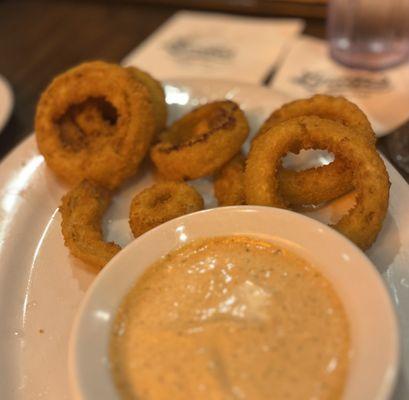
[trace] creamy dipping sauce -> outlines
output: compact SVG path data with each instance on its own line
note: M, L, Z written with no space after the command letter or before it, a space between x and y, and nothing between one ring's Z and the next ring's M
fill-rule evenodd
M154 400L170 399L175 400L263 399L332 400L341 398L348 365L349 333L348 323L342 305L330 283L314 268L298 256L267 242L244 236L233 236L195 241L165 256L147 270L125 298L118 311L112 336L110 353L113 376L123 399Z

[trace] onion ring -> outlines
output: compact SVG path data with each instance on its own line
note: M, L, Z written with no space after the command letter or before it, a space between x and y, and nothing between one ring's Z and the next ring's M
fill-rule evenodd
M165 94L162 86L160 82L155 79L149 74L146 72L134 67L128 67L135 79L145 85L149 92L154 110L155 115L156 127L156 133L158 134L164 130L166 126L167 118L167 105L165 99Z
M385 166L374 146L369 144L367 140L357 135L348 128L336 122L313 116L295 118L275 125L253 142L247 161L245 173L245 192L247 204L264 205L285 208L289 205L287 201L280 193L277 171L280 166L282 156L290 151L297 152L301 149L317 148L324 148L341 157L343 161L352 172L352 182L356 191L356 206L337 223L333 227L350 239L362 249L367 249L374 241L381 228L388 207L389 191L389 181Z
M281 194L291 206L296 207L311 205L319 205L335 199L353 190L352 177L352 173L344 162L339 157L328 165L321 167L311 168L301 171L295 171L283 168L279 169L278 174Z
M73 255L85 262L94 266L101 268L116 254L121 250L120 246L114 243L104 242L101 225L101 220L105 211L108 207L110 203L111 195L109 191L89 181L84 181L72 189L62 198L62 202L59 210L62 217L62 221L61 226L65 244Z
M157 183L139 193L133 198L130 209L129 223L134 236L137 237L149 230L167 221L186 214L201 210L204 206L203 200L199 193L192 187L182 182L168 182Z
M116 188L125 180L136 173L138 167L149 147L155 131L155 124L153 107L147 88L135 79L130 71L119 66L102 62L96 61L82 64L71 69L54 79L41 96L36 113L35 124L37 144L49 167L59 176L71 184L76 184L87 178L110 189ZM84 110L91 107L87 115L81 120L81 115ZM96 122L89 127L89 113ZM104 122L100 130L100 118Z
M260 134L275 125L286 120L297 117L314 115L326 119L336 121L350 128L366 138L370 143L375 144L376 140L375 134L368 119L362 110L358 106L341 96L334 96L318 94L306 99L296 100L283 105L281 108L273 112L262 125L259 131Z
M300 171L294 171L287 169L283 169L279 172L283 195L287 198L292 205L297 206L312 204L316 205L336 198L352 190L352 173L342 164L342 160L336 159L331 164L321 167L308 169ZM343 97L337 97L326 95L316 95L308 99L297 100L286 104L271 114L261 127L257 137L270 128L279 123L289 119L301 116L315 115L325 119L333 120L343 124L368 140L370 144L375 144L376 137L366 116L357 106Z
M215 197L218 201L219 206L245 205L244 180L245 156L240 152L225 165L221 169L215 176L213 183Z
M336 163L325 169L320 168L307 170L302 174L296 174L284 168L280 168L278 172L279 184L279 189L286 201L293 207L297 207L309 205L317 205L328 201L328 199L334 199L344 194L343 188L351 184L351 173L346 167L344 163ZM220 207L221 206L241 205L245 204L244 181L245 157L241 154L237 155L220 170L214 177L214 193ZM340 180L342 184L338 187Z
M249 132L248 124L244 114L237 104L231 101L226 100L209 103L196 109L184 116L160 135L159 142L151 148L151 157L160 174L169 179L178 180L196 179L213 174L227 162L239 151Z

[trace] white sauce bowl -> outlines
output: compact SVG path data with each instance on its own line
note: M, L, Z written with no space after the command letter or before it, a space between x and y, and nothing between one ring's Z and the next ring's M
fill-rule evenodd
M351 333L351 349L349 369L343 400L386 400L391 396L398 369L398 349L399 345L397 324L391 301L379 274L373 264L355 245L331 228L305 216L286 210L255 206L238 206L212 209L203 211L172 220L146 233L134 241L113 258L98 276L87 293L77 316L72 333L69 352L69 372L74 398L81 400L113 400L119 398L109 367L109 345L113 321L118 307L127 293L144 271L162 256L189 241L200 238L231 235L245 235L254 236L288 248L314 265L332 284L343 304L349 321Z

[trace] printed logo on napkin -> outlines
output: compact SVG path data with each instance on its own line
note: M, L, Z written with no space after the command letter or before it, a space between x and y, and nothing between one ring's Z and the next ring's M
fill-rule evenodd
M134 65L146 70L159 79L183 77L184 78L212 78L234 80L251 83L260 83L269 73L281 55L289 41L302 30L304 25L302 21L297 19L268 19L241 17L219 14L181 11L176 14L140 46L125 58L123 65Z
M409 117L409 65L405 64L388 70L377 72L362 71L348 68L340 65L330 58L326 41L306 36L301 36L294 41L291 48L275 76L270 86L274 89L286 93L295 99L308 97L317 93L324 93L334 95L342 95L358 105L367 115L374 129L379 136L386 134L404 123Z

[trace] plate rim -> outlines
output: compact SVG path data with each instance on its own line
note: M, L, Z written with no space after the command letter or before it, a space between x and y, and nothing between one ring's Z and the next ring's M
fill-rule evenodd
M6 190L9 182L24 166L25 163L32 157L40 158L44 161L37 149L34 133L25 138L6 155L2 160L0 164L0 205L4 199L4 196L8 194ZM385 163L390 175L390 179L393 183L391 192L396 185L398 191L405 190L405 197L409 192L409 185L390 162L385 159ZM2 288L6 282L6 276L5 269L10 266L3 262L5 259L4 246L2 246L2 238L0 235L0 288ZM269 95L274 96L274 91L267 88L251 84L231 83L223 83L230 84L240 87L246 86L252 90L256 89L260 90ZM176 83L180 81L182 85L187 85L188 80L194 84L200 84L207 79L188 79L175 79L168 82ZM0 295L0 314L3 310L4 300ZM0 232L4 225L4 221L0 221ZM210 80L215 84L219 83L214 80ZM17 210L17 213L21 207L21 204ZM15 226L12 231L16 231ZM1 342L0 347L4 346ZM0 395L2 390L0 386ZM0 359L0 364L3 362ZM15 367L18 368L17 364ZM2 341L0 337L0 342Z

